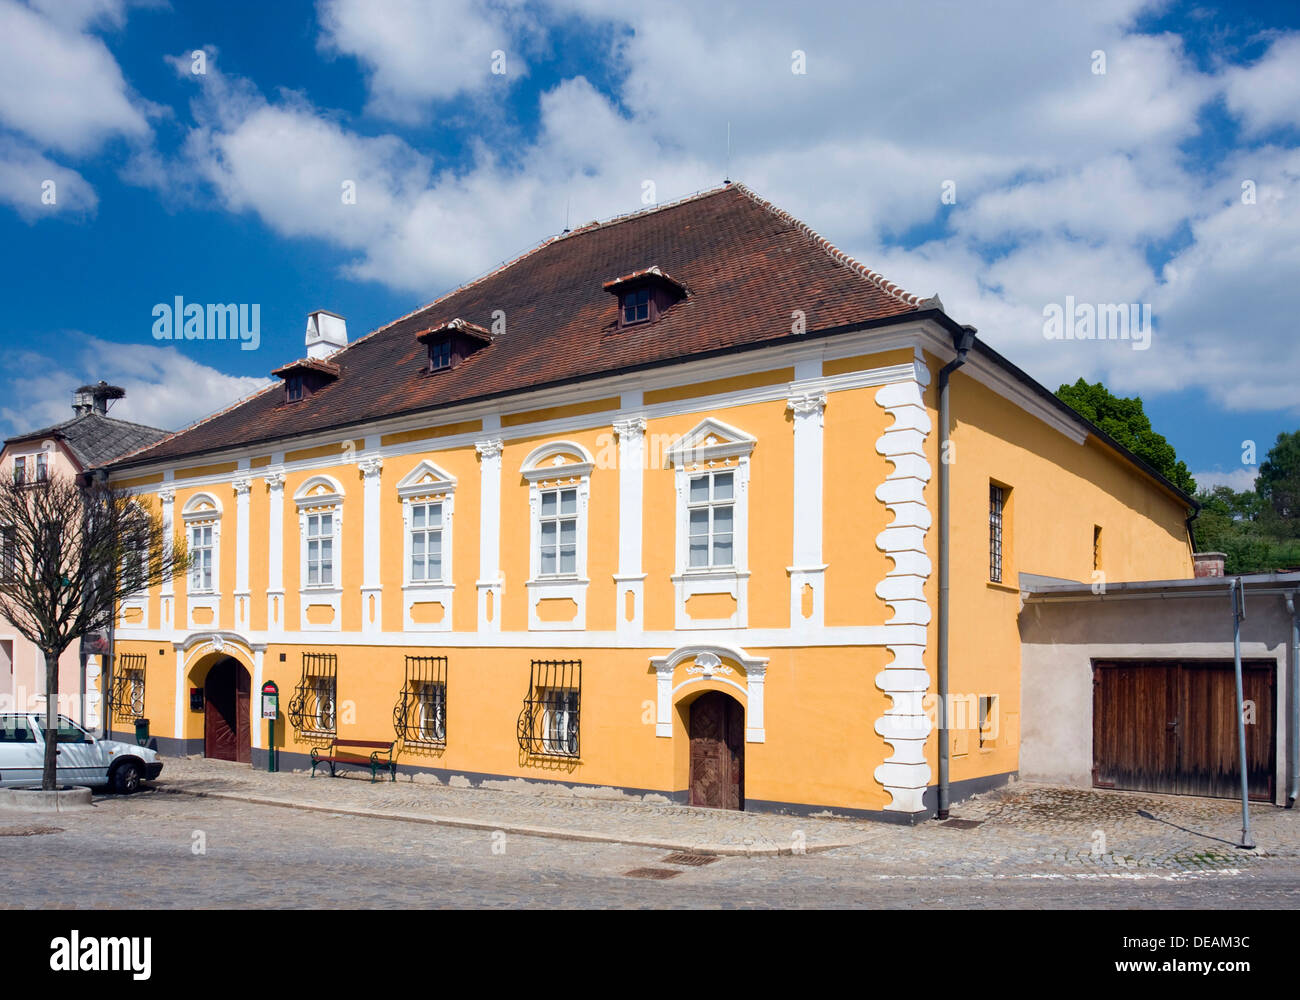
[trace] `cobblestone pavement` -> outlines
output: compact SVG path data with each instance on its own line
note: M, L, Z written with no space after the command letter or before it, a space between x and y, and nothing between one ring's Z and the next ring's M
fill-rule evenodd
M593 908L905 907L910 908L1294 908L1300 905L1300 867L1292 849L1246 859L1224 849L1223 861L1189 856L1185 862L1155 850L1129 866L1082 860L1072 844L1042 827L1063 822L1052 814L1054 791L1023 788L980 806L990 817L975 829L878 827L871 842L802 856L716 857L699 866L648 846L585 842L318 811L148 790L131 797L97 796L91 809L53 815L0 812L0 863L13 889L0 905L11 907L152 909L221 907L332 908L540 907ZM1138 850L1126 831L1128 808L1115 808L1116 837ZM1012 815L1039 823L1039 832L1015 830ZM1222 820L1211 802L1209 821ZM1144 834L1151 844L1168 835Z
M786 854L838 851L902 872L996 873L1014 867L1037 866L1051 872L1127 874L1142 872L1185 873L1251 867L1267 857L1300 864L1300 822L1296 811L1260 804L1252 805L1252 827L1258 850L1249 853L1234 846L1240 836L1240 805L1230 800L1098 791L1017 782L953 806L951 822L906 827L880 822L701 809L607 793L607 798L517 782L507 790L449 787L429 780L371 784L367 775L334 779L291 772L270 774L241 765L198 759L169 759L156 789L234 797L248 801L293 803L331 810L412 818L472 829L497 830L710 853Z

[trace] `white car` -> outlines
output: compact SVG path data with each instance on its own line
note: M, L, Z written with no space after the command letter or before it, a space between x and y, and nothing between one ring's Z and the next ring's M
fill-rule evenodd
M111 787L120 793L128 794L137 790L141 781L156 779L163 765L155 750L117 741L99 740L67 717L59 715L57 739L57 783L62 786ZM0 787L30 787L41 783L46 742L45 717L43 713L0 713Z

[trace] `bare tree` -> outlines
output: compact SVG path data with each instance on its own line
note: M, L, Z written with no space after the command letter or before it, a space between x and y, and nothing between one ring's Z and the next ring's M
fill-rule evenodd
M46 671L46 738L42 788L56 788L58 661L67 647L84 635L105 629L112 623L121 600L184 572L189 561L183 537L165 537L162 519L131 494L98 481L85 485L66 477L53 474L36 482L13 479L0 482L0 615L43 652Z

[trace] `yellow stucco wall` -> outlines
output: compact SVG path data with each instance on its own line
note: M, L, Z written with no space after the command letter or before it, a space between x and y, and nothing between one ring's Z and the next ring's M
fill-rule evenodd
M500 494L501 645L452 646L436 631L408 633L409 645L340 645L330 632L300 633L298 489L313 476L332 476L346 494L335 576L342 586L341 630L353 636L363 629L364 480L341 443L290 449L284 461L341 458L329 467L287 470L283 493L284 634L265 635L264 677L276 679L287 707L306 652L337 652L339 735L390 739L406 654L448 656L448 746L443 752L404 751L398 761L449 772L556 780L681 793L687 783L689 703L704 689L724 690L745 704L748 695L717 680L689 684L673 700L671 740L655 734L656 677L649 660L674 648L615 641L620 520L616 439L607 423L592 427L592 416L613 410L608 396L570 406L541 406L505 421ZM1017 571L1089 580L1094 524L1103 527L1104 567L1111 580L1189 576L1192 567L1179 502L1095 440L1080 445L960 372L954 378L952 692L964 697L998 695L999 737L981 749L976 731L954 736L953 781L1016 771L1019 678ZM641 540L645 631L670 634L675 627L676 474L663 461L666 446L710 416L758 439L749 459L749 629L726 634L726 640L769 660L765 681L765 742L745 744L746 800L876 811L891 802L874 771L891 751L874 727L891 703L874 681L894 656L882 644L764 645L752 631L790 629L790 577L794 540L794 421L783 398L696 410L689 401L721 392L740 393L789 383L794 369L775 366L749 375L703 380L646 394L646 405L680 403L684 411L647 418ZM825 564L825 626L840 629L883 626L893 613L875 591L893 565L876 543L892 516L875 495L892 468L874 447L891 420L876 400L878 384L828 392L823 429L823 557ZM600 647L572 649L528 629L529 485L520 468L536 446L562 440L574 442L594 455L587 520L586 631L602 634ZM477 419L379 435L383 447L415 449L385 457L380 478L382 629L391 639L403 633L403 513L396 484L425 459L455 478L452 631L462 637L477 630L482 498L481 458L463 436L483 428ZM581 761L542 761L522 757L514 732L534 658L582 660ZM176 669L172 645L121 633L118 650L148 653L147 709L156 735L201 740L203 717L184 706L182 731L174 734ZM264 631L269 568L268 489L256 472L252 471L249 559L252 631ZM220 628L233 630L237 505L231 485L195 487L181 483L174 498L177 527L186 501L200 489L222 500ZM1005 587L988 583L988 486L990 478L1009 485ZM825 361L825 377L907 363L915 356L911 348ZM938 401L933 382L923 395L934 428L924 443L932 474L923 496L937 519ZM674 646L718 639L717 631L682 631L673 636ZM279 727L282 748L303 755L312 745ZM176 580L177 624L184 622L186 581ZM933 620L923 661L933 677L935 660ZM938 585L932 573L923 590L933 611ZM934 528L926 537L927 555L938 564ZM938 767L933 738L925 748L933 773ZM732 660L733 677L744 687L744 666ZM205 665L181 687L201 686ZM548 420L546 432L528 433L533 420ZM151 623L157 624L157 589L151 597ZM226 465L190 463L207 474ZM941 363L926 355L932 381Z

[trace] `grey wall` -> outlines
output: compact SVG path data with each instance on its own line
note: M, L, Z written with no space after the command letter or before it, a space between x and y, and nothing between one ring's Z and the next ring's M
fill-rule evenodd
M1112 658L1232 660L1233 654L1231 606L1225 593L1209 597L1120 598L1116 596L1058 603L1026 602L1020 616L1022 725L1019 772L1022 779L1088 787L1092 784L1092 660ZM1281 595L1252 595L1247 591L1247 616L1242 626L1242 657L1277 660L1274 713L1277 721L1276 802L1285 804L1287 790L1288 682L1291 620Z

